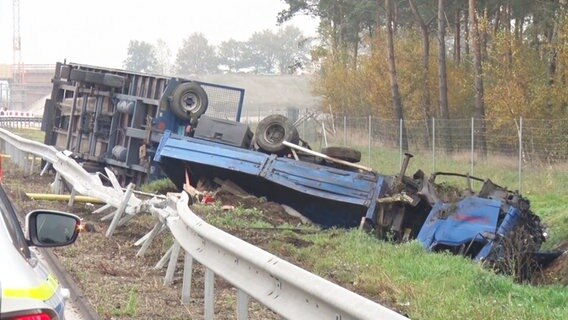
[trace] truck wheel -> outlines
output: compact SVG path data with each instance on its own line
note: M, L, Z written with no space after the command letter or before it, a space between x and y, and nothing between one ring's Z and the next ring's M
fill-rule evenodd
M326 147L328 148L323 148L321 152L326 155L334 158L354 163L360 162L361 158L361 153L357 150L349 148L343 147Z
M185 82L176 87L172 95L171 110L177 117L183 120L189 120L192 118L197 118L203 114L204 114L208 106L208 98L205 91L198 83L192 82Z
M258 125L255 134L256 143L260 149L266 152L280 154L285 152L287 148L283 143L283 141L287 141L296 144L299 142L299 134L296 128L285 116L279 115L270 115L261 120Z

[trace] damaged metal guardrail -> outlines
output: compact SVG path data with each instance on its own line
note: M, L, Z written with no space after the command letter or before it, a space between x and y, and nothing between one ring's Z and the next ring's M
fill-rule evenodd
M57 151L55 148L22 138L0 128L0 148L10 155L13 162L29 171L33 170L36 157L40 157L51 164L57 172L56 181L63 179L72 186L72 194L80 194L97 198L107 203L100 210L116 208L115 212L106 217L113 218L109 231L126 222L137 213L150 212L159 220L150 232L136 243L143 245L138 254L142 255L159 232L169 229L175 238L174 244L155 267L160 268L168 263L165 284L171 283L181 248L185 251L182 293L182 303L189 303L193 263L193 259L205 266L204 319L214 319L214 275L219 275L237 288L237 319L248 319L248 309L249 299L253 298L286 319L407 319L407 318L374 302L285 261L246 242L211 226L194 214L188 206L188 196L185 192L180 195L170 195L166 200L155 197L149 200L141 200L133 194L133 184L129 185L126 191L122 190L111 172L107 170L108 177L114 187L104 186L99 176L88 173L65 152ZM126 218L122 218L123 213L127 214Z

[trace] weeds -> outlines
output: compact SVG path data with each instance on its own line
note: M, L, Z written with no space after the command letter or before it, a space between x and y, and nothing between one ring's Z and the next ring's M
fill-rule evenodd
M128 299L123 309L119 306L114 309L111 313L115 316L126 316L135 317L136 315L137 306L138 302L138 295L136 287L132 287L129 292L128 295Z
M306 265L313 265L311 271L339 282L344 286L356 285L360 293L374 300L392 305L399 311L407 314L413 319L527 319L563 319L568 317L568 299L568 293L564 287L538 287L516 284L513 278L495 274L469 259L448 254L428 253L416 242L395 245L379 241L364 233L357 231L338 233L333 232L334 236L327 233L303 236L313 242L312 246L291 251L298 260L305 260Z
M161 194L165 194L168 192L177 192L178 190L177 188L171 180L167 178L163 178L163 179L156 180L149 183L141 186L140 189L141 191L149 193Z

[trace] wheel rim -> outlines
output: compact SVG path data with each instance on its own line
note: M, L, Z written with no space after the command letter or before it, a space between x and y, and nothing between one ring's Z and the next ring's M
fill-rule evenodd
M191 113L196 111L200 106L200 100L198 96L194 93L193 92L189 92L184 94L181 98L181 105L185 111Z
M264 137L266 141L272 144L276 144L282 142L284 139L285 134L285 130L281 125L277 124L273 124L269 126L268 127L265 132Z

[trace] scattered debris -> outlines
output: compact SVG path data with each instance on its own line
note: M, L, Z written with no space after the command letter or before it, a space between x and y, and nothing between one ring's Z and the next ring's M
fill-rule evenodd
M201 198L201 202L202 204L211 205L215 203L215 199L212 195L206 194Z
M284 208L285 212L291 216L299 218L304 224L313 224L313 222L306 217L302 215L302 214L291 207L286 205L280 205Z
M230 180L224 180L224 181L218 178L214 178L213 181L222 187L219 189L229 192L234 195L241 197L245 197L250 196L250 194L236 184Z

